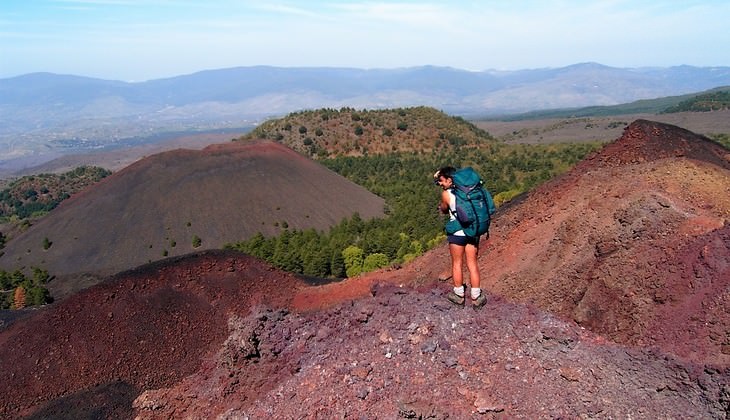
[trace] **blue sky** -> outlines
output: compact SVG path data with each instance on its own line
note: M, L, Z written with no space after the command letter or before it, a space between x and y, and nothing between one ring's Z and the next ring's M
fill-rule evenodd
M560 67L581 62L595 62L616 67L632 67L689 65L702 66L730 66L730 2L723 0L565 0L403 1L163 0L0 0L0 78L41 71L129 81L140 81L193 73L201 70L246 66L393 68L432 65L471 70Z

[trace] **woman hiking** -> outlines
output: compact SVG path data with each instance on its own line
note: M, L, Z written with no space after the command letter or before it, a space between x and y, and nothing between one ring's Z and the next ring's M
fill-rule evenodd
M451 260L451 272L454 286L447 296L448 300L457 305L465 305L465 291L462 268L464 257L466 257L466 265L469 272L470 294L473 307L477 309L483 306L486 302L486 298L480 287L480 276L477 262L480 236L467 236L462 228L452 233L447 235ZM456 220L456 197L453 191L454 184L453 177L456 170L449 165L438 170L434 175L434 182L442 188L441 197L438 208L442 214L449 214L451 222Z

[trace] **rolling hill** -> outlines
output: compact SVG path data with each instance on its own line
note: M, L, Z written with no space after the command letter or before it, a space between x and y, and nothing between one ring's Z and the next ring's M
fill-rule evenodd
M293 113L281 118L267 120L239 140L266 138L274 140L313 158L372 155L405 152L433 153L444 150L462 147L478 147L495 140L489 134L462 118L450 116L433 108L427 107L376 110L357 110L350 108L344 108L339 110L323 109Z
M612 116L587 116L579 117L567 116L563 118L531 119L510 121L490 120L479 120L472 123L480 128L487 131L499 140L509 143L595 142L609 142L621 136L622 132L630 122L639 119L646 119L667 124L679 126L716 140L726 138L730 135L730 109L708 112L686 112L655 114L624 114Z

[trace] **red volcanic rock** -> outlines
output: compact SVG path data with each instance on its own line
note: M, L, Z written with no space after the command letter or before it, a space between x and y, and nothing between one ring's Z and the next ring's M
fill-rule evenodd
M543 185L515 204L502 208L496 220L489 245L483 246L481 265L486 285L491 291L515 301L530 303L574 321L617 342L642 346L655 346L694 362L730 367L729 338L725 333L730 325L730 300L726 299L730 285L730 242L728 238L730 214L730 164L728 150L711 141L674 126L639 120L627 127L623 136L579 164L567 174Z
M284 312L262 307L251 311L247 316L230 318L230 337L214 356L204 362L198 372L173 386L145 392L133 402L139 419L192 418L472 418L483 415L510 418L577 418L588 415L622 418L663 416L670 417L712 418L723 415L723 384L728 374L686 367L658 353L609 344L599 336L543 312L490 297L490 304L481 311L451 305L438 287L419 289L390 286L373 288L374 296L333 306L326 310L302 314Z
M228 318L233 313L243 313L260 304L283 308L303 282L294 276L274 269L259 260L234 251L209 251L200 254L176 257L119 274L103 283L14 323L0 333L0 371L5 379L0 382L0 418L16 415L41 402L83 393L95 394L101 386L117 392L120 388L135 396L141 390L170 385L197 370L201 359L212 349L217 349L228 336Z
M682 128L667 124L638 119L626 128L621 138L607 145L595 156L585 161L582 165L587 167L602 166L618 166L635 164L671 158L685 158L709 163L730 170L730 152L717 143Z

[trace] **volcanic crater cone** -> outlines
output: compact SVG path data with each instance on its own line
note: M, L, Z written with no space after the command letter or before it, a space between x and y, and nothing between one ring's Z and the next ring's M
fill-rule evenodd
M383 215L384 200L332 171L278 143L265 141L250 141L209 146L201 151L181 149L149 156L103 180L98 184L67 200L24 233L11 240L0 258L0 267L9 271L22 267L40 267L61 278L87 273L108 275L168 256L180 255L203 249L220 249L226 244L250 238L259 232L268 236L280 233L283 228L324 230L355 213L366 219ZM54 281L50 286L57 298L73 291L60 289L63 281ZM43 245L46 237L51 245L45 250ZM200 238L200 248L194 241Z

